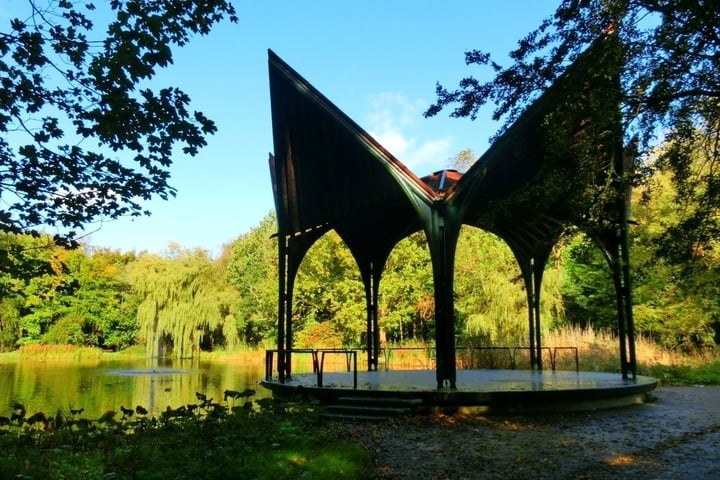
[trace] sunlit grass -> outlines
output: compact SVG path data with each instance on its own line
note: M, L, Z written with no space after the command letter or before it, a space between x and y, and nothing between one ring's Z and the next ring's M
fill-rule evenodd
M122 350L117 352L113 352L114 355L121 357L147 357L147 350L145 345L140 344L138 345L134 345Z
M20 356L19 351L15 350L14 351L6 352L0 352L0 363L2 363L17 362L20 358Z

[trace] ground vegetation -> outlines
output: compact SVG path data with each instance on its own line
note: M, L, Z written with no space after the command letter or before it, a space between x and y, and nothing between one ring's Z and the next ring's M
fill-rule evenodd
M612 479L620 476L634 479L691 477L712 478L720 466L711 449L720 431L720 419L716 408L720 392L718 387L696 385L689 387L661 387L652 393L646 405L592 412L556 412L528 415L479 415L464 411L439 411L376 422L337 422L322 418L323 406L311 403L277 402L267 398L235 406L231 401L195 403L169 408L153 417L141 406L109 410L97 418L88 418L81 409L58 409L55 413L29 412L18 402L0 415L0 468L3 478L93 479L100 478L250 478L257 479L298 478L321 479L337 477L352 479L476 478L504 478L511 477Z
M97 419L87 419L82 412L59 411L50 415L40 412L28 413L15 404L12 418L0 416L0 470L2 478L91 479L105 478L184 479L260 479L293 478L322 479L335 477L353 479L369 478L370 453L321 423L317 405L275 404L271 401L260 404L253 403L233 408L224 402L204 405L170 407L158 417L149 417L142 406L131 409L110 410Z

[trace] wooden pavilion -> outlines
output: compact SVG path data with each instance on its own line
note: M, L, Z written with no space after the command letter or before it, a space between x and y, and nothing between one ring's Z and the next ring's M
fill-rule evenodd
M568 226L576 226L596 241L606 257L613 274L617 303L617 330L620 343L620 366L623 378L636 375L627 232L629 191L626 178L632 160L625 156L620 108L619 66L622 53L616 34L599 39L499 137L465 174L444 170L420 179L272 51L268 51L274 146L270 164L278 225L279 276L277 369L281 381L291 376L293 291L296 274L307 250L323 235L332 229L342 238L356 260L364 284L367 310L367 371L377 370L379 353L378 304L379 287L387 258L397 243L414 232L423 231L427 237L433 270L435 313L436 387L456 389L455 319L453 301L454 255L461 226L468 225L492 232L505 241L517 259L526 288L531 369L542 370L540 290L544 268L555 243Z

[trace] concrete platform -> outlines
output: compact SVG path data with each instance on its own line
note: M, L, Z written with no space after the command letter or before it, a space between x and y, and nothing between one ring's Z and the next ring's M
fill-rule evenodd
M457 370L456 390L437 389L435 370L404 370L400 371L357 372L357 388L354 388L354 377L352 372L323 372L321 388L316 374L298 374L284 383L272 380L264 380L260 384L272 391L274 397L289 400L296 399L315 400L325 403L332 403L341 397L394 398L421 399L423 408L430 409L457 410L485 413L524 413L554 411L581 411L612 408L644 403L649 393L657 387L657 379L640 375L633 379L623 379L620 373L608 373L564 371L496 370Z

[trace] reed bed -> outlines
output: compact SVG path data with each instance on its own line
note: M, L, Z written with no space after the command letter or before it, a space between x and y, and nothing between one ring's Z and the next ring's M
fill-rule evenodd
M542 360L544 369L593 371L602 372L620 372L619 338L613 332L588 328L563 327L544 333L542 340ZM720 384L720 353L716 350L685 352L664 348L645 336L640 335L635 338L635 348L639 374L656 377L663 383L680 384L695 383ZM461 339L456 351L457 369L531 369L529 348L525 345L464 346ZM435 351L433 345L420 342L407 342L403 344L389 344L380 350L379 368L389 370L419 370L435 368ZM311 355L294 355L293 360L293 371L300 373L312 373ZM345 358L341 355L326 356L324 371L343 371L346 367ZM358 370L364 370L366 359L363 350L358 350Z
M42 361L59 361L66 360L70 361L85 360L98 360L102 357L103 353L101 349L96 348L71 345L37 344L22 345L18 350L17 355L19 360Z

